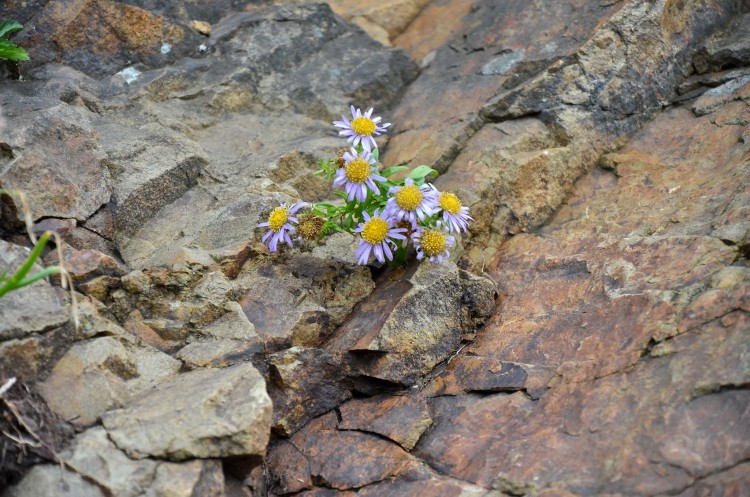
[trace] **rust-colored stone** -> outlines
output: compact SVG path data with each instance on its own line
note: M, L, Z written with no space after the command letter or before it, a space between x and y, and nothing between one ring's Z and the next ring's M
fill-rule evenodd
M354 399L344 404L339 408L342 418L338 429L349 430L357 430L376 433L384 436L394 441L407 450L411 450L424 432L432 423L427 404L422 396L406 394L402 395L381 396L368 399Z
M304 483L295 483L295 488L302 488L310 481L318 482L327 487L342 490L355 489L383 479L396 476L416 462L401 448L374 435L350 431L337 431L336 426L337 422L335 413L329 413L314 420L293 436L289 441L308 461L308 466L297 459L292 472L283 467L270 468L275 482L286 482L291 485L292 480ZM283 443L279 449L275 448L270 451L269 458L277 457L275 450L296 453Z

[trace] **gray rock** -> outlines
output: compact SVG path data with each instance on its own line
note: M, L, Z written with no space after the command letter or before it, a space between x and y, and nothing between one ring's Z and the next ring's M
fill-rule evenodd
M253 324L249 321L238 303L230 301L225 304L226 314L206 325L198 328L191 342L180 350L175 356L191 368L204 367L224 367L249 360L252 356L263 351L263 344L261 339L255 331Z
M0 158L0 184L3 188L23 190L27 195L34 220L43 217L70 218L84 221L110 200L110 192L107 186L108 172L100 167L98 154L99 137L91 119L93 114L86 109L80 109L56 100L39 97L36 102L25 99L14 89L0 97L6 115L13 123L0 139L10 150L10 154ZM38 84L34 90L41 90Z
M163 496L178 497L211 496L223 495L224 483L222 467L220 461L202 460L174 463L146 459L134 460L128 457L108 439L106 431L100 427L94 427L79 435L73 442L70 448L60 455L67 466L41 465L36 467L16 486L3 495L7 497L44 497L48 496L95 497L108 495L120 497L159 497Z
M248 361L254 355L260 353L263 349L259 339L254 341L224 340L216 340L192 342L179 350L175 357L183 361L185 365L191 369L205 367L213 367L217 368L230 366L239 362Z
M21 338L33 333L42 332L64 325L69 319L69 313L60 303L54 290L44 279L33 284L8 293L0 298L0 341L16 338ZM26 260L29 250L0 240L0 274L13 274ZM44 269L37 263L29 274L37 272Z
M40 386L41 392L50 408L61 417L79 426L87 426L93 423L103 414L110 409L122 406L133 396L152 388L160 382L177 373L181 366L180 362L163 353L152 348L121 341L113 337L103 337L74 344L68 352L55 365L50 375Z
M732 24L708 42L698 50L693 59L693 65L699 73L703 73L720 70L728 67L747 66L750 61L750 13L746 13L737 17Z
M496 57L483 66L481 70L481 75L505 75L519 62L523 59L525 50L521 49L516 51L509 51Z
M95 485L85 480L81 475L64 469L57 465L38 465L33 467L19 484L6 490L1 496L6 497L45 497L49 496L64 497L105 497L105 493Z
M367 297L375 286L367 268L334 260L324 260L305 255L296 255L286 260L275 258L258 258L248 262L236 280L239 290L237 299L247 317L254 325L256 331L263 341L267 351L272 352L293 346L317 347L335 327L347 317L357 303Z
M270 435L272 409L263 378L251 364L246 363L219 370L209 369L196 370L179 376L160 385L150 393L122 409L108 412L103 418L103 424L114 443L132 458L140 459L149 456L178 461L194 458L217 458L241 455L263 455Z
M113 191L112 211L116 236L122 238L133 234L162 207L177 199L189 189L197 184L197 180L206 161L204 153L197 144L158 124L147 124L137 128L112 124L105 121L98 128L106 157L103 162L112 177Z

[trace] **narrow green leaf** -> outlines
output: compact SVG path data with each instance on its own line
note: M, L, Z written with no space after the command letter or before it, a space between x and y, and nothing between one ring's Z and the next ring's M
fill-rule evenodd
M57 274L60 272L60 267L56 266L52 266L44 269L22 280L16 284L16 288L20 288L31 284L50 275Z
M50 235L50 232L45 232L39 239L37 244L30 253L23 265L21 266L11 278L11 283L16 284L22 280L31 269L45 247Z

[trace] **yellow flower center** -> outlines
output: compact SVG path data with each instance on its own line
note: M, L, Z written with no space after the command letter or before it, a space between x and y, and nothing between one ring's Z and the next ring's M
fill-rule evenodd
M357 134L361 136L369 136L373 134L376 130L376 126L375 122L370 119L366 117L357 117L351 121L351 127L353 131Z
M270 214L268 218L269 227L272 231L277 232L287 223L289 216L289 210L284 207L276 207Z
M364 158L358 157L349 162L344 168L346 177L351 183L361 184L367 180L371 173L371 166Z
M439 200L439 204L441 208L449 213L454 215L459 214L462 206L460 199L453 193L441 193Z
M374 245L381 242L386 238L389 229L387 221L380 218L373 217L365 224L361 234L362 238L367 242Z
M405 185L399 189L399 190L395 195L395 203L402 209L408 211L414 211L421 203L424 196L421 190L417 187L413 185Z
M421 244L423 252L429 257L441 254L445 252L447 244L447 235L441 231L432 229L428 229L423 232L421 239Z

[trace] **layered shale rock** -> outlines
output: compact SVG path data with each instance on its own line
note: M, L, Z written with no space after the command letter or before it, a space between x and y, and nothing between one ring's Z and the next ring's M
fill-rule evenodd
M750 185L750 67L747 7L738 1L532 1L395 0L309 4L297 0L267 1L35 0L9 3L4 13L27 24L13 39L31 52L32 62L1 66L0 188L23 189L28 194L32 231L56 230L62 236L62 261L49 251L44 264L62 264L71 274L77 293L77 327L71 319L72 301L52 278L0 298L0 385L17 376L0 401L0 482L4 496L438 496L739 495L747 488L750 451L748 377ZM335 200L330 182L313 175L320 158L334 157L343 144L329 124L352 105L376 108L393 126L379 142L384 164L430 165L441 171L435 186L458 194L475 219L447 262L392 268L355 266L353 238L345 234L271 255L255 226L280 202ZM14 271L25 257L24 207L17 196L0 196L0 271Z

